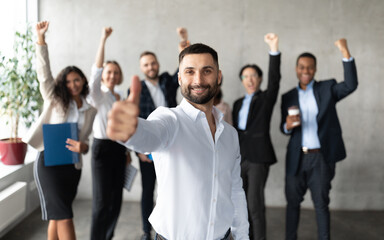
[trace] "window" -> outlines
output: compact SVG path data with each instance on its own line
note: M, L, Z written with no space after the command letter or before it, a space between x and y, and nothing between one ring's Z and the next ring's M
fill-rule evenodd
M7 57L13 57L13 45L15 32L23 30L27 22L34 24L38 21L38 0L6 0L4 1L0 1L0 25L1 29L0 46L0 52ZM0 115L0 139L4 138L8 138L10 135L10 128L6 126L6 119L3 119ZM0 163L0 179L5 176L18 169L23 166L6 166ZM19 132L21 137L25 135L26 131L25 126L20 126ZM27 154L30 159L34 158L33 154ZM31 161L26 159L26 162Z
M24 29L26 23L29 22L33 24L37 22L38 18L38 0L6 0L4 1L0 1L0 17L1 29L0 46L0 50L1 54L7 57L13 57L13 45L15 32ZM6 120L0 116L0 124L1 128L0 135L0 139L10 137L10 131L9 127L6 127ZM22 137L26 131L26 130L21 124L19 131Z

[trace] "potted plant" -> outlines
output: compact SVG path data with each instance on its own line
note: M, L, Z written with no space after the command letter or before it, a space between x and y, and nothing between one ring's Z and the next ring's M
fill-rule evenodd
M38 113L43 103L39 90L39 84L34 64L35 48L31 27L27 25L25 33L15 32L14 51L14 56L10 58L0 55L0 118L6 118L6 124L10 126L11 130L11 135L9 138L0 140L0 156L1 160L4 164L11 165L22 164L27 150L27 145L20 140L18 133L19 127L19 123L23 122L27 128L31 125Z

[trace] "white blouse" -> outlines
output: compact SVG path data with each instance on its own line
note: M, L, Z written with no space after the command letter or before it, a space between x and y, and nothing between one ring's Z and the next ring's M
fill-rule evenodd
M112 107L113 103L117 100L113 93L104 85L102 84L101 80L103 68L98 68L93 64L92 68L90 80L89 84L90 88L90 93L88 96L88 100L92 106L96 108L98 111L93 124L93 137L100 139L109 139L106 133L107 123L107 117L108 113ZM116 88L115 93L119 94L121 100L122 99L122 95Z

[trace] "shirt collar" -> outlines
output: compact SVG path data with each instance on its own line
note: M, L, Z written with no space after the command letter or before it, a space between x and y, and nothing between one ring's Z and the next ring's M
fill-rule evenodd
M146 84L148 88L157 88L161 87L159 85L159 81L156 85L154 84L150 81L146 79L144 79L144 81Z
M107 87L102 83L101 84L101 90L104 92L110 92L109 88Z
M199 115L201 115L205 113L196 108L184 98L183 98L179 106L180 106L185 113L194 121L196 121ZM212 112L216 122L221 122L223 118L223 114L215 107L213 107Z
M112 96L116 101L116 99L115 95L111 92L109 88L107 87L102 83L101 86L101 90L105 93L110 94L110 96ZM122 95L121 91L115 86L114 89L114 93L120 95L120 99L121 99Z
M86 99L82 97L81 100L82 98L82 107L78 109L77 108L77 105L75 101L73 100L71 101L72 107L74 107L75 110L76 108L79 113L80 112L84 112L90 108L90 106L86 100L84 100Z
M311 80L311 82L307 85L305 90L303 90L300 86L300 82L297 87L297 88L299 91L303 91L312 90L313 88L313 87L315 80L313 80L315 79Z
M254 93L248 94L245 95L245 99L250 99L254 96L256 92L252 92Z

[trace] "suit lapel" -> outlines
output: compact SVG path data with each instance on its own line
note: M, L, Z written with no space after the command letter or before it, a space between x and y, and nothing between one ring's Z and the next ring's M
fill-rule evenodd
M80 128L79 135L79 139L80 141L84 139L85 139L86 130L88 129L87 127L88 125L86 124L90 122L90 116L89 112L91 111L87 110L84 113L84 124L82 128L81 130Z
M141 101L149 103L150 105L154 107L155 105L149 90L145 82L143 80L142 85L142 90L141 95L143 98L142 97Z
M315 80L313 87L314 94L318 108L320 109L320 102L321 98L320 100L320 95L318 87L318 84Z
M165 101L166 99L167 104L170 104L167 101L167 97L168 93L167 91L167 87L162 77L162 75L160 75L159 78L159 83L158 83L164 95Z
M320 113L321 107L320 109L321 103L321 97L318 86L318 82L316 81L314 81L313 90L317 105L318 109L317 120L318 121L320 117Z
M236 129L238 126L238 122L239 112L241 108L243 100L244 100L244 97L242 98L236 102L235 103L233 111L233 118L234 116L233 122Z
M293 93L293 100L291 105L287 106L287 108L291 107L292 106L298 106L300 110L300 105L298 93L298 89L296 87L295 90Z

